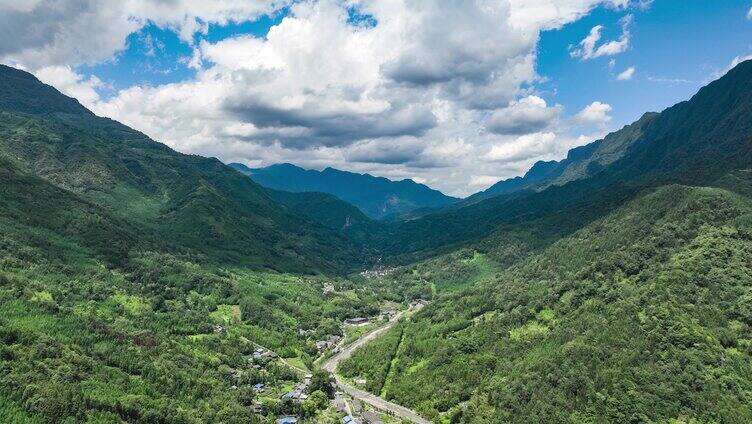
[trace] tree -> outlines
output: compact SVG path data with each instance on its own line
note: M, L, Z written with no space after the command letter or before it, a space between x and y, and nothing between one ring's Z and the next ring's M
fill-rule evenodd
M329 372L322 369L318 369L313 372L309 389L309 393L313 393L316 391L320 391L325 394L329 398L334 398L334 388L332 384L332 378Z

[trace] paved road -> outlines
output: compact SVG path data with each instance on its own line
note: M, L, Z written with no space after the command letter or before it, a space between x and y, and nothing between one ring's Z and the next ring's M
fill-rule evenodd
M340 390L354 398L362 401L370 405L379 410L389 412L398 417L408 419L418 424L431 424L431 422L423 418L415 412L409 409L385 400L373 394L358 389L346 383L336 375L335 371L339 362L348 358L352 355L355 350L373 340L394 326L405 313L419 310L423 305L419 305L406 311L402 311L390 319L388 323L381 327L368 333L324 362L323 368L334 374L338 386Z

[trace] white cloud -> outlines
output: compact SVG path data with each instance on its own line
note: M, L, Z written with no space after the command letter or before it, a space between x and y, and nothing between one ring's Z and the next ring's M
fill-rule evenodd
M486 160L503 163L513 162L517 162L549 154L554 148L553 143L556 139L556 134L549 132L545 133L537 133L522 135L510 142L493 145L488 153L485 157Z
M578 45L580 47L571 49L570 54L573 57L588 60L606 56L613 56L625 52L629 47L631 36L631 28L633 21L633 15L628 15L620 20L622 30L622 34L618 39L603 43L598 45L602 37L602 32L604 28L601 24L592 28L590 32Z
M560 105L549 107L544 99L537 96L532 95L512 102L508 107L495 111L487 121L486 128L490 131L497 134L516 135L538 132L554 125L556 121L563 112L563 107Z
M747 14L747 18L748 20L752 20L752 8L750 8Z
M312 0L291 3L290 13L263 38L238 35L211 43L196 35L205 32L208 24L247 20L272 11L290 2L227 0L212 2L181 0L130 0L104 5L102 0L39 0L9 7L0 2L0 30L21 32L16 47L0 36L0 61L20 61L44 80L75 97L99 114L115 118L180 151L261 166L284 161L314 168L331 166L396 178L417 178L455 195L469 194L474 176L501 178L522 174L534 161L560 158L568 149L595 138L572 135L578 125L606 125L610 106L595 102L570 120L560 105L550 105L530 87L540 80L535 71L537 39L542 28L558 28L583 16L599 3L622 9L633 3L625 0L479 0L449 3L438 0ZM76 74L74 65L109 60L125 47L125 37L149 22L171 29L192 45L195 79L158 86L132 86L103 101L95 93L101 81ZM376 26L348 24L348 7L374 17ZM614 49L595 41L592 54ZM629 24L624 24L627 42Z
M129 0L119 1L97 0L44 0L24 1L2 0L0 4L0 62L22 64L31 69L55 65L73 66L85 63L95 63L107 60L126 47L126 37L150 22L162 27L174 29L185 41L192 41L195 33L205 31L209 24L225 24L253 19L277 9L287 2L270 0L231 0L213 1L191 0Z
M619 74L616 78L620 81L625 81L630 80L634 77L636 70L637 69L633 66L628 68L624 71Z
M497 176L481 175L477 176L473 175L470 180L469 185L477 190L488 187L492 185L501 180L501 178Z
M612 119L608 114L612 111L612 107L610 105L597 101L595 101L586 107L575 116L575 122L582 125L605 125Z
M42 82L53 86L65 94L75 98L85 105L95 105L100 99L99 95L96 90L104 86L101 80L94 76L85 78L77 73L67 66L47 66L36 71L35 74Z

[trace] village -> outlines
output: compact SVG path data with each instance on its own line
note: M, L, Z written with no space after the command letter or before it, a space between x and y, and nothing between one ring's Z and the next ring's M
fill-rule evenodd
M334 377L331 369L311 370L303 364L292 361L261 345L257 346L246 358L247 367L243 369L229 369L230 389L246 391L250 388L252 400L249 408L263 423L290 424L313 422L314 414L325 415L328 422L339 422L343 424L391 424L401 422L388 410L379 410L343 390L338 379ZM397 320L401 314L395 307L386 307L372 316L357 316L345 319L340 324L341 334L329 334L313 342L319 357L314 362L319 365L339 354L349 346L353 346L366 335L382 330L390 323ZM298 329L298 337L308 339L317 334L313 330ZM410 309L423 306L425 301L415 301L410 304ZM215 333L225 330L219 326L214 328ZM366 381L353 381L361 387Z

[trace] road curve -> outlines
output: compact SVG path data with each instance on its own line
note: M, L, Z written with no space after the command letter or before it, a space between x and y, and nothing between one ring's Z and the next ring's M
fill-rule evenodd
M334 374L337 385L341 391L356 399L360 400L370 405L379 410L391 413L398 417L408 419L418 424L431 424L431 421L425 419L412 410L388 401L368 392L360 390L346 383L336 375L336 370L338 363L352 356L353 352L376 338L393 327L407 312L419 310L423 305L418 305L395 315L383 326L368 333L330 358L325 361L322 368Z

